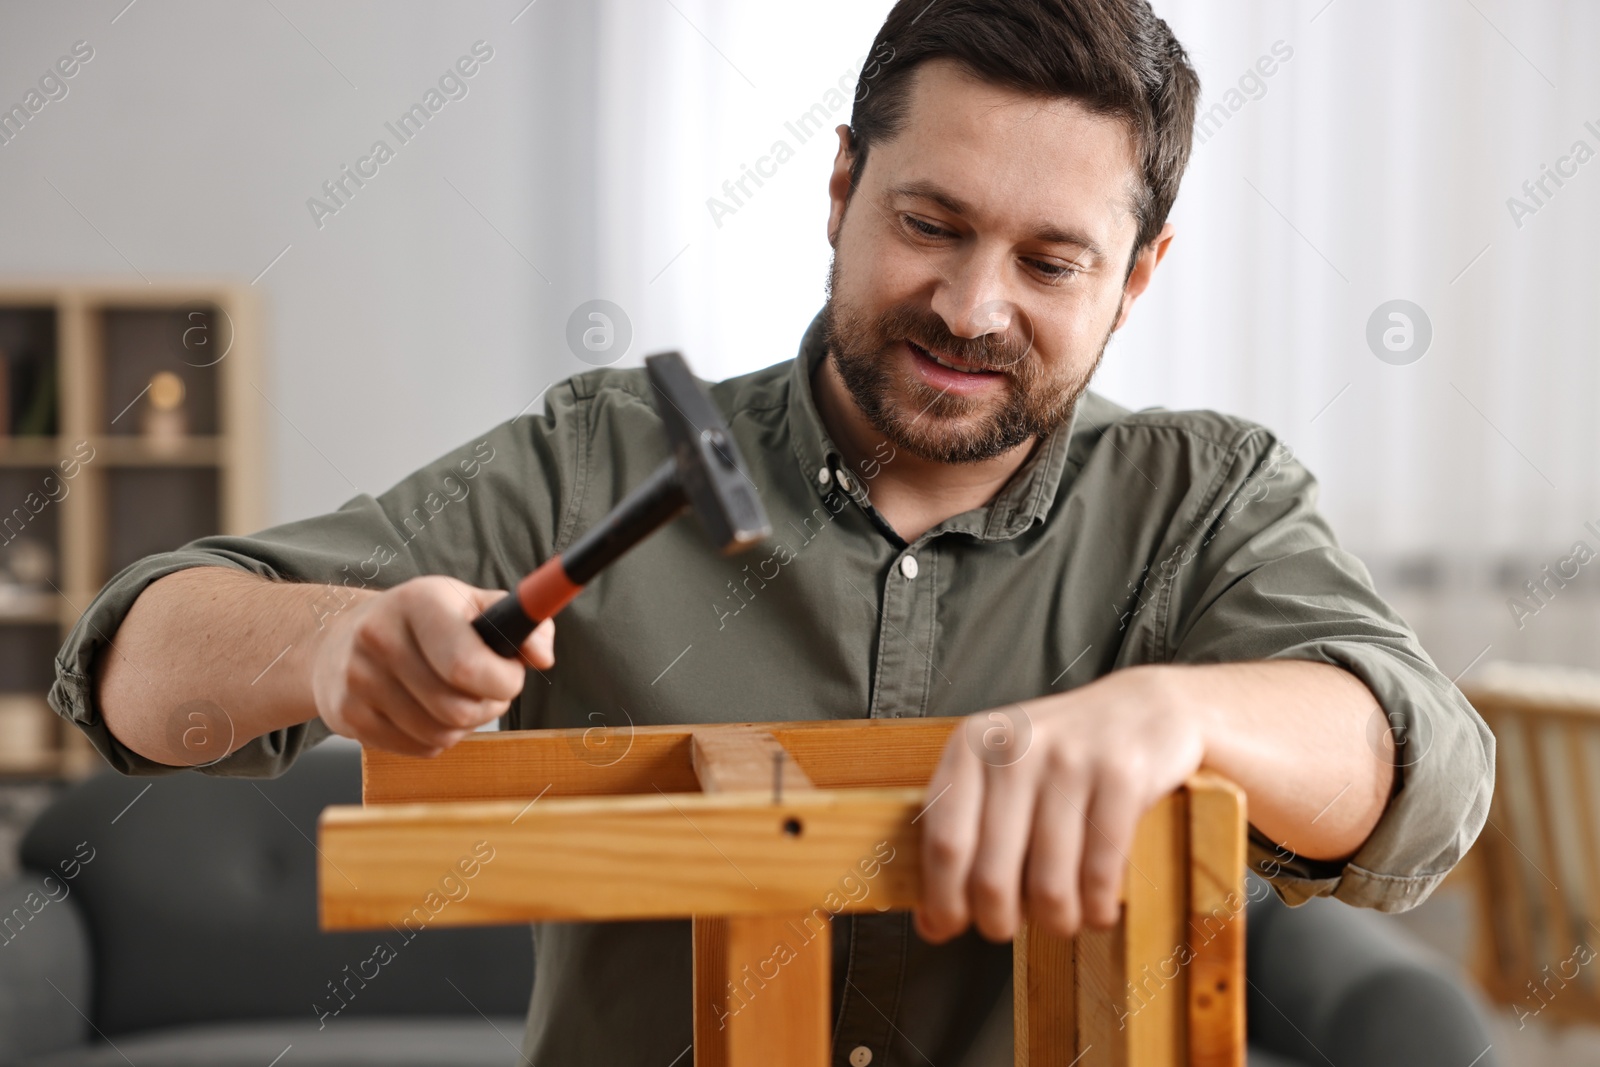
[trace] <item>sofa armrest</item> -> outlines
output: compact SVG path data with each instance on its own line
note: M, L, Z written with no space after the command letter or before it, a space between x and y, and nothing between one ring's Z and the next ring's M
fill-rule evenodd
M1411 936L1395 919L1321 897L1291 909L1270 892L1250 906L1247 922L1248 1022L1250 1045L1304 1064L1373 1067L1494 1067L1496 1062L1480 1000L1459 969Z
M88 1035L92 984L90 944L85 922L71 897L71 882L25 870L17 880L0 885L0 1067L5 1067L31 1057L84 1043Z

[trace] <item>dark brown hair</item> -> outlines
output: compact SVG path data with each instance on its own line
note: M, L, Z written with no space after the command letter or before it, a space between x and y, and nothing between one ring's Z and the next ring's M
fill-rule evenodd
M1158 235L1174 202L1190 154L1199 81L1175 35L1143 0L899 0L880 29L867 64L860 75L852 117L852 191L859 183L872 144L893 139L906 119L911 75L920 64L939 57L955 60L984 82L1040 96L1072 98L1097 113L1121 117L1132 132L1143 181L1134 207L1138 225L1133 257Z

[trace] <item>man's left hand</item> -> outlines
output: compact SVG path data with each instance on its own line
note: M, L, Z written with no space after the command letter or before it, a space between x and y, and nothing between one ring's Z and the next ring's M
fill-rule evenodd
M1013 938L1022 912L1051 934L1070 937L1083 926L1108 927L1117 922L1121 888L1137 823L1146 811L1200 768L1205 752L1200 716L1171 667L1151 666L1120 670L1075 690L971 715L950 739L930 784L922 821L924 894L916 913L917 932L927 941L942 943L974 924L990 941Z

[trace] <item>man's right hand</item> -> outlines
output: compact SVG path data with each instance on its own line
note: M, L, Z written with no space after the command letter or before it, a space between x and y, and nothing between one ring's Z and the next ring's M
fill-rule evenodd
M553 667L554 620L543 621L522 645L524 662L502 658L487 647L470 623L484 610L507 594L502 590L481 589L450 577L430 576L413 579L385 591L368 593L329 619L312 668L312 687L318 713L334 732L372 746L407 755L435 756L477 728L501 716L523 687L528 665L542 670Z

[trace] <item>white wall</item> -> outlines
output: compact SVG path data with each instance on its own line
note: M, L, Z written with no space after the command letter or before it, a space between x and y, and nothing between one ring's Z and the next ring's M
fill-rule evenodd
M0 5L0 99L9 107L74 41L88 40L95 55L70 82L67 97L48 104L0 154L0 273L221 274L249 283L288 245L289 251L260 279L269 330L263 388L281 414L267 410L273 492L268 514L277 522L333 508L357 491L379 492L414 467L521 408L552 375L582 367L550 343L590 269L583 185L583 94L552 70L593 36L573 5L540 3L511 25L516 8L503 4L321 4L292 0L229 3L119 0L114 3ZM480 39L495 55L392 161L319 229L305 203L381 137L399 143L384 129Z

